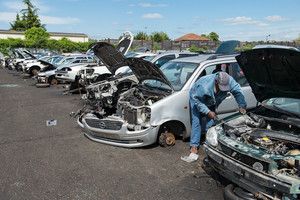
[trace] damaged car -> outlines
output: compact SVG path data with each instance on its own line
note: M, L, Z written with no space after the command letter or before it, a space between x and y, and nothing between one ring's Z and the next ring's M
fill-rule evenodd
M205 163L221 175L233 183L227 186L224 193L225 199L288 199L293 200L300 199L300 50L284 48L258 48L243 52L236 58L251 87L256 98L261 103L256 107L249 110L245 115L237 114L226 118L213 127L208 130L204 147L206 155Z
M110 66L106 66L99 60L97 60L97 64L95 65L89 65L78 70L76 74L74 74L74 76L69 87L69 92L71 93L75 93L79 91L84 92L85 92L87 88L86 87L94 83L100 82L105 80L108 77L112 77L116 74L120 73L124 73L123 71L117 72L117 68L116 70L110 68ZM117 46L116 45L115 50L119 52L123 55L127 54L132 44L134 38L132 33L128 31L126 31L121 36ZM97 48L100 44L101 47L101 41L100 43L96 43L89 51L94 55L95 55L95 59L97 59ZM154 55L152 54L145 54L145 56L148 55ZM92 88L97 86L93 85ZM111 69L109 71L107 67ZM89 90L94 90L90 88ZM96 55L95 53L95 49L96 51Z
M104 115L96 111L92 111L81 115L78 119L78 123L83 129L87 137L94 141L117 146L126 147L138 147L150 145L157 142L163 146L174 145L176 136L185 139L189 136L191 128L190 120L189 99L189 91L195 81L201 77L213 73L218 65L226 63L227 65L226 71L240 83L248 105L251 108L255 107L257 102L248 83L235 59L235 55L222 55L208 54L175 59L168 62L160 68L151 62L136 58L125 58L109 47L105 46L97 49L101 52L101 60L109 66L116 68L120 66L129 66L139 83L137 86L130 89L121 94L117 104L117 108L116 112L110 115ZM224 117L229 114L236 112L238 107L232 95L228 94L228 96L218 108L219 117Z

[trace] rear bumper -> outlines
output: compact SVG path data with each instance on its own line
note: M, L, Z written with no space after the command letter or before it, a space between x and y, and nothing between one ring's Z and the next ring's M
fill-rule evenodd
M221 175L238 185L244 189L254 193L252 194L259 193L268 196L276 197L273 195L280 193L285 196L287 196L291 199L297 199L297 197L293 198L292 195L296 196L300 194L300 187L299 183L294 183L284 182L278 179L276 179L272 176L266 175L263 173L258 172L246 166L241 163L239 163L221 152L211 147L204 143L205 152L207 156L207 160L210 165Z

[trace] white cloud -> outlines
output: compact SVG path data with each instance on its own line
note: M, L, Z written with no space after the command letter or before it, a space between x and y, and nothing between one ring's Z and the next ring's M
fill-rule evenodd
M265 20L272 22L275 22L287 20L281 16L277 15L272 15L274 16L269 16L265 17Z
M160 14L158 13L146 13L148 14L144 14L142 17L142 18L147 19L160 19L164 17Z
M266 23L260 22L262 21L255 20L250 17L240 16L232 18L230 18L222 19L224 20L221 20L227 24L232 25L243 25L248 24L249 26L249 24L260 26L265 26L269 25Z
M21 10L26 8L26 7L22 1L6 1L8 2L4 2L3 5L10 10L15 11L19 11L17 12L21 11ZM42 2L43 1L37 0L33 0L31 1L33 5L37 8L38 8L38 11L42 13L48 12L50 9L50 7L49 7Z
M147 8L154 7L165 7L168 5L166 4L159 4L145 3L140 3L139 6Z
M0 12L0 21L5 22L11 22L15 20L16 14L15 12Z
M22 1L8 1L3 3L5 7L11 10L18 11L19 11L25 8L25 7Z
M61 17L47 16L41 15L40 18L42 23L45 24L52 24L59 25L72 24L76 24L80 22L81 21L77 18L69 17Z

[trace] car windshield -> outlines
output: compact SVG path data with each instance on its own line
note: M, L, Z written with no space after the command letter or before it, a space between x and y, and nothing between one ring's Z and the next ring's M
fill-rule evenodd
M165 64L160 68L163 73L171 84L175 91L177 91L181 89L193 73L194 71L199 65L198 63L184 62L170 61L172 62L168 62Z
M193 73L194 71L199 65L198 63L182 62L172 62L172 61L165 64L160 68L163 73L167 79L170 83L172 87L175 91L179 91L190 77ZM158 88L160 88L166 90L170 90L171 88L166 84L156 80L146 80L142 82L144 83L143 84L149 87Z
M138 54L133 52L129 52L124 56L127 58L131 58L137 56Z
M295 115L300 116L300 99L288 98L273 98L266 101L266 105L270 106L285 112L290 113Z
M144 60L148 61L152 61L155 56L155 55L151 56L147 56L143 58Z

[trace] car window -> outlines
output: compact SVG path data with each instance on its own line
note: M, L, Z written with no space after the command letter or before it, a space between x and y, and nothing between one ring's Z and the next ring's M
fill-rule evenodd
M180 62L174 62L172 61L167 63L161 67L161 70L173 87L176 91L180 90L189 79L193 73L194 71L199 65L198 63Z
M232 63L228 66L229 72L229 73L236 81L237 82L243 87L243 86L247 86L249 85L247 80L246 79L246 78L242 70L238 64L239 63Z
M79 63L87 63L89 61L85 59L83 59L79 61L81 62Z
M202 70L202 71L199 76L198 76L196 80L197 80L206 75L208 75L212 74L215 69L216 69L216 65L210 65L206 67L204 68L206 69Z
M80 63L80 60L76 60L71 63Z
M175 59L175 55L173 54L174 55L169 55L163 56L156 61L155 61L154 65L155 64L159 67L160 67L164 64L171 60Z

